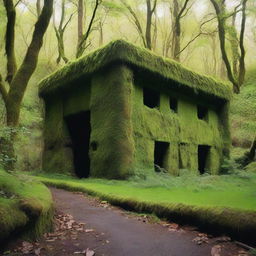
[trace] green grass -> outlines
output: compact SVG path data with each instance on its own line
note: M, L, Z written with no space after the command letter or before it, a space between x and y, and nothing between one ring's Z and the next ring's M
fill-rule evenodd
M105 194L119 196L123 198L130 198L141 201L164 203L172 203L176 204L181 203L187 205L205 207L223 207L246 210L256 210L256 174L240 172L242 173L234 175L210 176L210 175L202 177L187 175L189 176L184 175L180 177L173 177L163 174L156 177L152 176L147 179L135 179L128 181L122 181L95 179L87 179L79 180L70 177L57 175L50 176L50 180L47 176L38 178L43 182L48 181L59 183L64 183L73 187L82 188Z
M0 169L0 225L1 229L0 236L0 242L7 238L13 231L20 230L25 230L24 235L29 238L36 238L43 234L45 231L50 229L53 212L53 207L51 194L47 187L42 184L31 177L26 175L15 173L10 174Z
M165 174L155 174L145 179L136 177L128 181L107 180L97 179L88 179L78 180L67 176L55 175L39 176L36 178L46 184L72 191L81 191L100 198L101 200L105 200L114 205L120 206L126 209L153 214L161 218L165 218L169 220L193 224L207 228L227 233L236 237L250 239L249 234L256 234L256 174L252 172L238 172L232 175L213 176L207 175L201 177L188 175L185 170L184 176L176 177L172 177Z

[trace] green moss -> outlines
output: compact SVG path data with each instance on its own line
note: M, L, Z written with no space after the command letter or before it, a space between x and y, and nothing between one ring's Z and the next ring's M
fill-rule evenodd
M133 159L134 145L132 133L131 112L131 99L132 77L132 73L126 66L114 66L104 72L100 73L93 77L92 81L91 108L91 129L92 127L90 141L97 144L97 150L90 149L91 169L91 175L95 177L118 178L126 179L131 174ZM102 90L102 86L104 83L104 90Z
M68 173L72 172L73 168L72 156L72 152L70 148L64 145L70 144L70 139L68 135L67 128L63 119L64 115L63 104L62 98L58 97L49 97L45 103L46 108L45 111L44 139L43 169L49 172L57 172Z
M0 198L0 223L1 227L0 238L0 243L9 236L12 231L19 229L24 228L27 223L28 223L29 219L25 213L19 209L19 204L17 200L8 199L4 198Z
M170 143L166 159L165 168L168 172L176 175L179 174L179 169L188 169L198 173L198 157L197 155L198 145L207 145L211 146L207 169L209 173L217 174L222 160L222 149L229 150L230 142L227 131L225 131L225 124L219 116L222 110L218 110L214 105L208 105L208 111L207 120L200 120L197 116L197 102L192 98L188 98L181 94L175 93L178 105L177 109L178 113L174 113L169 106L169 95L174 95L168 92L160 94L160 107L151 109L143 104L143 84L151 83L146 79L143 81L135 81L135 85L132 92L132 98L133 108L132 117L135 145L135 158L134 169L139 171L141 169L150 169L146 172L154 172L154 145L155 141L162 141ZM223 118L228 118L228 115L223 114Z
M248 72L250 76L244 86L241 89L241 94L235 95L231 103L230 113L231 121L232 141L234 146L242 147L246 148L250 147L253 140L255 136L256 126L256 97L255 76L256 70L253 75L252 72Z
M146 50L141 49L123 41L118 40L63 68L44 80L41 84L41 96L45 97L46 108L45 123L45 145L43 167L47 172L53 172L72 173L74 168L72 161L71 141L65 123L65 116L82 111L89 110L91 119L90 151L90 176L124 179L142 169L151 174L154 170L154 147L156 141L169 143L170 145L164 160L164 168L170 173L178 175L180 169L189 169L198 174L198 145L206 145L211 147L206 168L208 172L214 174L218 173L223 157L228 155L230 145L228 100L231 96L232 92L229 87L214 80L194 73L184 68L178 63L161 58ZM153 109L146 107L143 103L143 91L145 87L154 91L160 98L159 106ZM199 120L197 107L198 103L207 108L208 112L206 120ZM178 114L170 109L169 97L176 97L178 104ZM97 145L95 150L91 145Z
M26 236L33 239L37 238L50 229L53 216L53 207L51 193L44 185L28 176L14 173L13 174L9 174L2 170L0 170L0 190L6 195L4 199L0 197L0 224L1 228L0 237L0 242L7 238L13 231L24 231Z
M128 64L133 67L145 70L171 81L175 81L178 83L168 83L168 89L183 87L194 91L197 95L199 93L209 94L224 99L230 99L232 94L231 86L217 81L212 78L200 75L183 67L182 65L172 60L163 58L145 49L137 47L123 40L117 40L110 43L106 46L95 51L65 66L44 80L40 84L40 95L44 96L51 92L58 90L71 85L73 81L74 81L82 76L90 76L94 73L113 62L119 62Z

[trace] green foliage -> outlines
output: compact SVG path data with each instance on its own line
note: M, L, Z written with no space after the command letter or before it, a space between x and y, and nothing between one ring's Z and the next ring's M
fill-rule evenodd
M255 136L256 126L256 88L255 84L256 78L256 69L248 70L247 77L245 84L241 89L240 94L234 96L233 100L231 102L231 116L230 114L231 120L231 125L232 137L233 145L249 148Z
M224 157L223 162L220 169L220 174L230 174L234 173L238 170L239 170L240 165L233 159L232 158L228 159L229 158L225 158Z
M0 168L4 168L9 165L10 161L11 162L15 163L17 160L16 156L12 157L10 157L8 153L10 149L10 145L11 145L14 138L16 134L21 134L25 135L26 134L30 134L30 133L26 127L12 127L4 126L0 128L1 147L0 156Z
M245 169L246 171L256 173L256 162L255 161L251 163L245 167Z
M7 238L13 232L17 230L23 230L26 237L35 239L51 228L51 224L53 215L53 209L51 193L46 187L39 182L34 180L33 178L25 175L14 173L10 174L0 169L0 224L1 228L0 237L0 242Z

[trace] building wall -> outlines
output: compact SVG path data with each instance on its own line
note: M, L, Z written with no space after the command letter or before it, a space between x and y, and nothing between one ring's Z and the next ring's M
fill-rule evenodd
M90 106L91 112L91 127L92 129L90 141L98 146L96 150L90 150L91 166L91 172L92 176L110 178L124 179L131 175L133 162L134 146L131 116L131 103L132 77L132 71L124 65L116 65L110 67L104 71L95 74L92 79L91 102Z
M61 97L55 96L53 95L52 97L48 97L45 101L45 110L44 133L44 141L43 164L43 170L50 173L57 173L55 172L64 173L68 173L73 172L73 160L72 151L70 147L68 147L69 144L66 127L63 118L63 102Z
M228 129L227 125L228 121L223 122L223 118L228 118L228 115L221 114L222 110L216 110L213 105L208 107L208 121L198 119L197 114L197 104L200 103L203 105L205 104L178 94L173 95L173 93L164 91L160 92L160 103L158 108L150 108L144 105L143 100L143 86L153 86L142 81L135 81L132 92L133 104L132 113L135 147L135 155L134 170L148 172L154 172L154 147L155 141L167 142L170 143L165 159L164 168L170 173L177 175L180 169L188 169L198 174L198 145L206 145L211 146L209 156L207 160L206 167L207 171L212 174L218 173L223 154L223 149L228 147L230 142L228 134L224 134L225 127ZM173 112L169 106L169 95L178 99L178 113ZM222 108L226 109L226 105Z
M198 172L197 150L199 145L211 145L207 168L211 174L218 172L224 151L227 156L230 140L228 122L228 105L224 105L218 114L214 107L209 107L208 122L197 119L197 102L190 98L162 90L161 83L157 85L161 90L159 107L152 109L143 104L143 86L157 86L153 84L147 83L148 79L137 81L134 77L133 71L124 65L115 65L96 74L89 80L79 81L80 86L76 87L73 91L47 97L45 101L46 108L45 115L45 148L43 158L43 170L50 172L74 173L71 143L65 122L65 116L90 110L91 114L91 132L89 153L91 162L91 176L99 177L124 179L136 172L149 173L154 171L154 147L155 141L166 142L170 143L164 162L164 167L169 173L179 175L179 169L188 169L196 173ZM169 106L169 95L177 97L178 101L178 113L174 113Z

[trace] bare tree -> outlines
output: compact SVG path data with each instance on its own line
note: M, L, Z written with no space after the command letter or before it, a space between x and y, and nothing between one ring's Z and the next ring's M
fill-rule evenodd
M173 0L172 17L173 15L173 25L172 32L173 30L172 43L172 56L176 61L180 61L180 56L181 48L180 43L181 45L181 19L187 15L188 11L191 8L187 8L190 0L185 0L182 6L179 1L180 0Z
M130 14L132 18L132 21L135 26L142 41L144 47L149 48L147 49L152 49L152 38L151 34L152 28L152 18L154 13L156 9L157 4L157 0L154 0L152 5L152 3L151 0L145 0L146 2L146 25L145 32L143 31L143 27L141 23L139 18L136 13L133 9L126 1L127 0L121 0L123 4L126 8Z
M84 14L84 0L78 0L78 4L77 8L78 14L77 22L78 34L77 51L78 51L79 46L82 40L83 34L83 30Z
M65 52L64 39L64 34L66 29L72 18L73 14L70 15L68 20L65 23L65 14L66 4L65 6L66 1L64 0L62 0L61 5L61 15L59 24L58 28L56 25L55 18L54 16L54 26L55 34L57 39L58 45L58 56L56 62L59 63L62 58L65 63L69 62L68 61L68 57L67 59Z
M96 15L98 8L101 3L101 0L95 0L95 4L91 18L85 33L79 35L79 42L77 47L76 58L79 58L83 54L85 50L88 46L89 45L87 42L88 39L92 31L94 21L96 17ZM79 5L78 3L78 8L81 8L82 5ZM78 13L82 11L78 9ZM81 32L81 28L80 26L79 32ZM81 17L79 16L78 21ZM79 24L80 24L79 20L78 23Z
M241 0L242 21L241 22L239 42L240 53L239 64L238 78L236 80L236 75L232 69L228 56L226 48L226 21L229 16L231 15L227 15L226 11L225 0L221 1L215 0L210 0L215 10L217 18L218 26L218 33L219 37L221 54L222 54L222 58L225 64L228 78L233 85L233 89L235 93L239 93L241 85L244 83L245 71L245 54L244 41L244 37L246 18L246 8L247 0Z
M152 24L152 16L156 8L157 2L157 0L154 0L153 5L151 4L151 0L146 0L147 9L147 13L146 30L145 34L146 42L146 48L151 49L152 49L152 40L151 36Z

